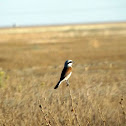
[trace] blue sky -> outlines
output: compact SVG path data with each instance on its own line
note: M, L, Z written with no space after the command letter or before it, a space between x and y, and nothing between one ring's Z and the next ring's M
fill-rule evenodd
M14 24L18 25L16 26L31 25L49 25L56 24L85 23L91 23L115 21L126 21L126 0L1 0L0 3L0 26L11 26Z

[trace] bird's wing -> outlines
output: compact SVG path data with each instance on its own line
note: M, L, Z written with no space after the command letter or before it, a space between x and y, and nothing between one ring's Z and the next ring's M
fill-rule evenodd
M69 75L72 71L72 67L64 67L64 69L62 71L61 75L60 80L62 80Z

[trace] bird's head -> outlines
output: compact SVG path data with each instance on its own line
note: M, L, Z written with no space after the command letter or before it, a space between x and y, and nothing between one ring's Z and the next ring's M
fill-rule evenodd
M64 65L66 67L72 67L72 64L75 63L71 60L67 60Z

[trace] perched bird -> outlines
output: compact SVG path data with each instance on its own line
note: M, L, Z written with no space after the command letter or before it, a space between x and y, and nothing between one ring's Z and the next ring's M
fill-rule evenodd
M60 84L64 81L66 81L68 87L69 83L68 80L72 73L72 67L73 61L71 60L67 60L64 65L64 67L62 71L60 79L56 86L55 85L54 89L57 89Z

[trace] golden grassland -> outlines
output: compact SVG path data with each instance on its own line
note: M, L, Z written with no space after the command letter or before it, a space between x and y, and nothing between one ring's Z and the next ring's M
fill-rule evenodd
M0 29L0 126L39 126L41 125L46 126L85 126L126 126L126 52L126 23L120 23L118 24L81 25L61 26L40 27L18 28L12 28ZM73 66L73 73L69 80L70 82L70 87L66 86L65 82L56 90L53 89L59 79L64 63L66 59L71 59L76 62Z

